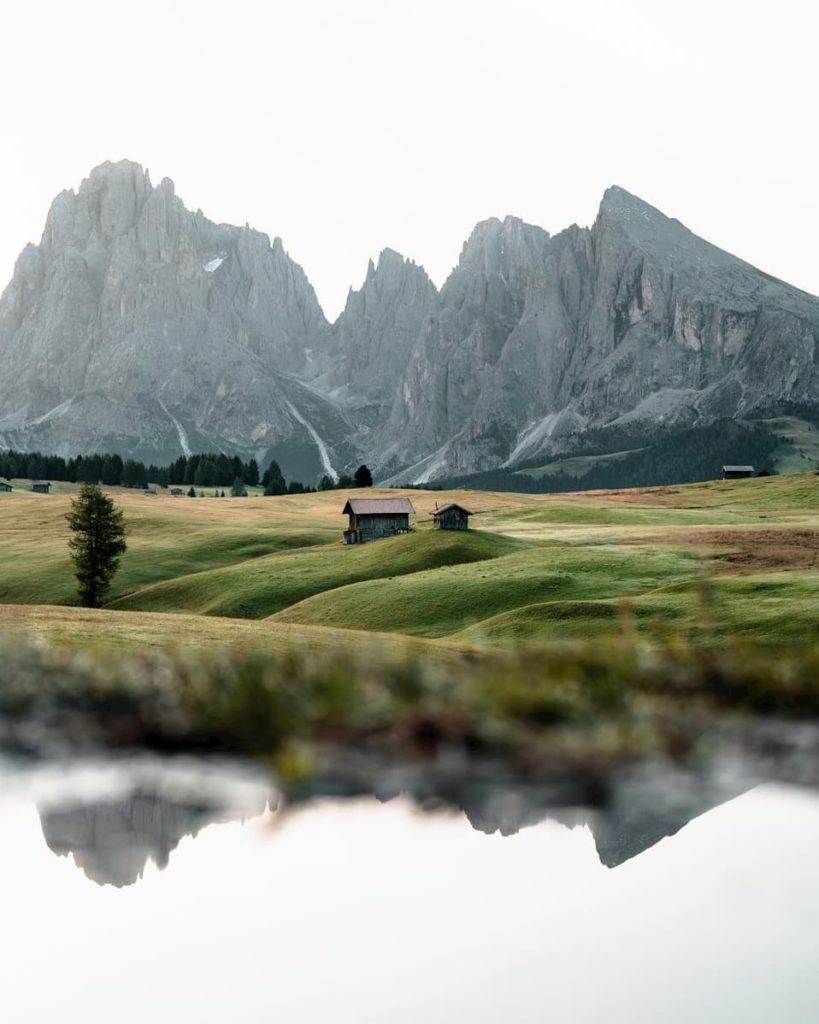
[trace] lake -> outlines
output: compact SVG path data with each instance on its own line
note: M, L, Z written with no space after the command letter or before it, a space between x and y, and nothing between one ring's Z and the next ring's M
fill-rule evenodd
M140 758L128 761L98 760L34 766L4 762L0 767L0 908L0 992L3 1020L19 1024L42 1021L183 1024L190 1022L449 1022L713 1024L806 1024L819 1019L819 796L813 790L767 784L746 786L738 779L696 804L643 778L606 810L562 807L545 817L511 796L477 808L422 808L408 798L323 798L284 809L266 776L234 764Z

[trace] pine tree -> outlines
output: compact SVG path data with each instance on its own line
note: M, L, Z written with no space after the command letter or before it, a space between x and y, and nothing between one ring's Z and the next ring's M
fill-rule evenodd
M186 466L184 483L190 485L194 484L194 479L198 468L201 456L197 455L192 455L187 459Z
M231 489L231 496L236 497L247 497L247 491L244 482L238 475L234 480Z
M234 477L231 462L227 455L221 453L217 456L216 469L216 476L215 483L221 487L230 485Z
M123 513L110 498L106 497L96 484L84 484L78 498L72 501L71 511L66 517L72 532L69 545L77 579L79 598L84 607L99 608L109 589L121 556L126 550L125 534L126 530Z
M102 462L101 458L97 454L83 458L81 464L78 458L78 464L76 474L77 482L83 483L98 484L101 478Z
M370 469L364 463L355 471L354 478L354 486L358 488L368 487L372 487L373 483L373 478Z
M116 486L122 484L123 464L123 459L117 454L106 456L102 464L101 473L101 477L102 483L111 486Z
M180 456L173 464L170 470L169 477L169 483L182 484L186 482L187 460L185 456Z
M264 493L267 496L280 495L287 493L287 486L279 465L274 459L265 473L265 488Z
M259 482L259 471L257 461L252 457L248 464L244 480L247 485L255 487Z

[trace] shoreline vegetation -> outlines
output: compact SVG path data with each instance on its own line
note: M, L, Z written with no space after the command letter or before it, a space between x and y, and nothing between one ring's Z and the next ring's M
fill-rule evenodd
M95 653L49 644L0 645L4 681L0 691L0 746L24 756L50 756L98 750L220 753L259 759L273 769L285 788L302 788L329 769L339 751L354 750L376 762L414 762L431 766L455 758L461 775L490 760L507 776L521 781L565 775L602 780L612 771L646 760L690 766L716 753L727 738L773 760L794 753L789 731L802 725L819 723L819 651L816 646L775 652L749 645L637 647L629 640L627 628L619 640L555 645L519 651L447 651L443 657L408 648L305 652L293 645L278 651Z

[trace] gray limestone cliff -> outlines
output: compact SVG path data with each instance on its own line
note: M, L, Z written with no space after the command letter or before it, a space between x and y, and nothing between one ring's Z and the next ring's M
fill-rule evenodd
M778 281L693 235L687 229L618 187L608 190L591 229L571 228L555 236L513 218L480 223L464 248L459 263L440 291L437 316L422 326L396 387L392 408L372 439L372 456L382 476L419 481L475 472L575 449L586 431L621 425L649 434L658 424L682 427L725 417L760 417L791 404L819 410L816 350L819 337L819 300Z
M437 290L422 268L386 248L333 325L327 324L308 279L281 246L254 230L215 224L185 208L167 179L155 188L138 164L103 164L75 192L62 193L52 206L41 242L24 250L0 303L0 445L69 455L105 449L156 461L204 450L278 459L287 473L309 481L367 460L382 481L422 483L582 451L585 438L616 429L651 438L657 430L701 426L722 418L762 418L796 406L819 419L819 301L722 251L619 187L608 189L591 228L572 227L553 236L514 217L477 224L448 280Z
M141 166L125 161L96 168L76 193L64 191L52 204L40 245L27 247L18 259L13 279L0 300L0 443L64 454L110 449L149 460L171 459L185 450L238 453L263 459L274 446L287 469L313 475L324 469L329 453L320 451L313 434L343 437L347 428L331 403L300 383L296 376L308 363L310 350L327 326L311 285L280 244L255 230L218 225L186 209L167 178L154 188Z

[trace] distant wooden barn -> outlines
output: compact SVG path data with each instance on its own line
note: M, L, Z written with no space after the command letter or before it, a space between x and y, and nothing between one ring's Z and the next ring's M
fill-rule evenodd
M724 465L722 468L722 480L746 478L754 476L754 467L747 465Z
M361 498L350 498L345 505L341 513L348 516L348 528L344 533L344 543L349 544L361 543L410 532L409 516L415 514L415 510L408 498L387 498L383 499Z
M183 489L176 487L171 487L170 490L170 495L174 497L180 497L184 496Z
M456 530L469 530L469 518L473 513L456 503L450 503L433 510L433 524L435 529Z
M33 481L32 486L32 491L36 493L48 494L50 491L51 483L46 481Z
M7 493L12 491L12 485L4 480L0 480L0 493Z

